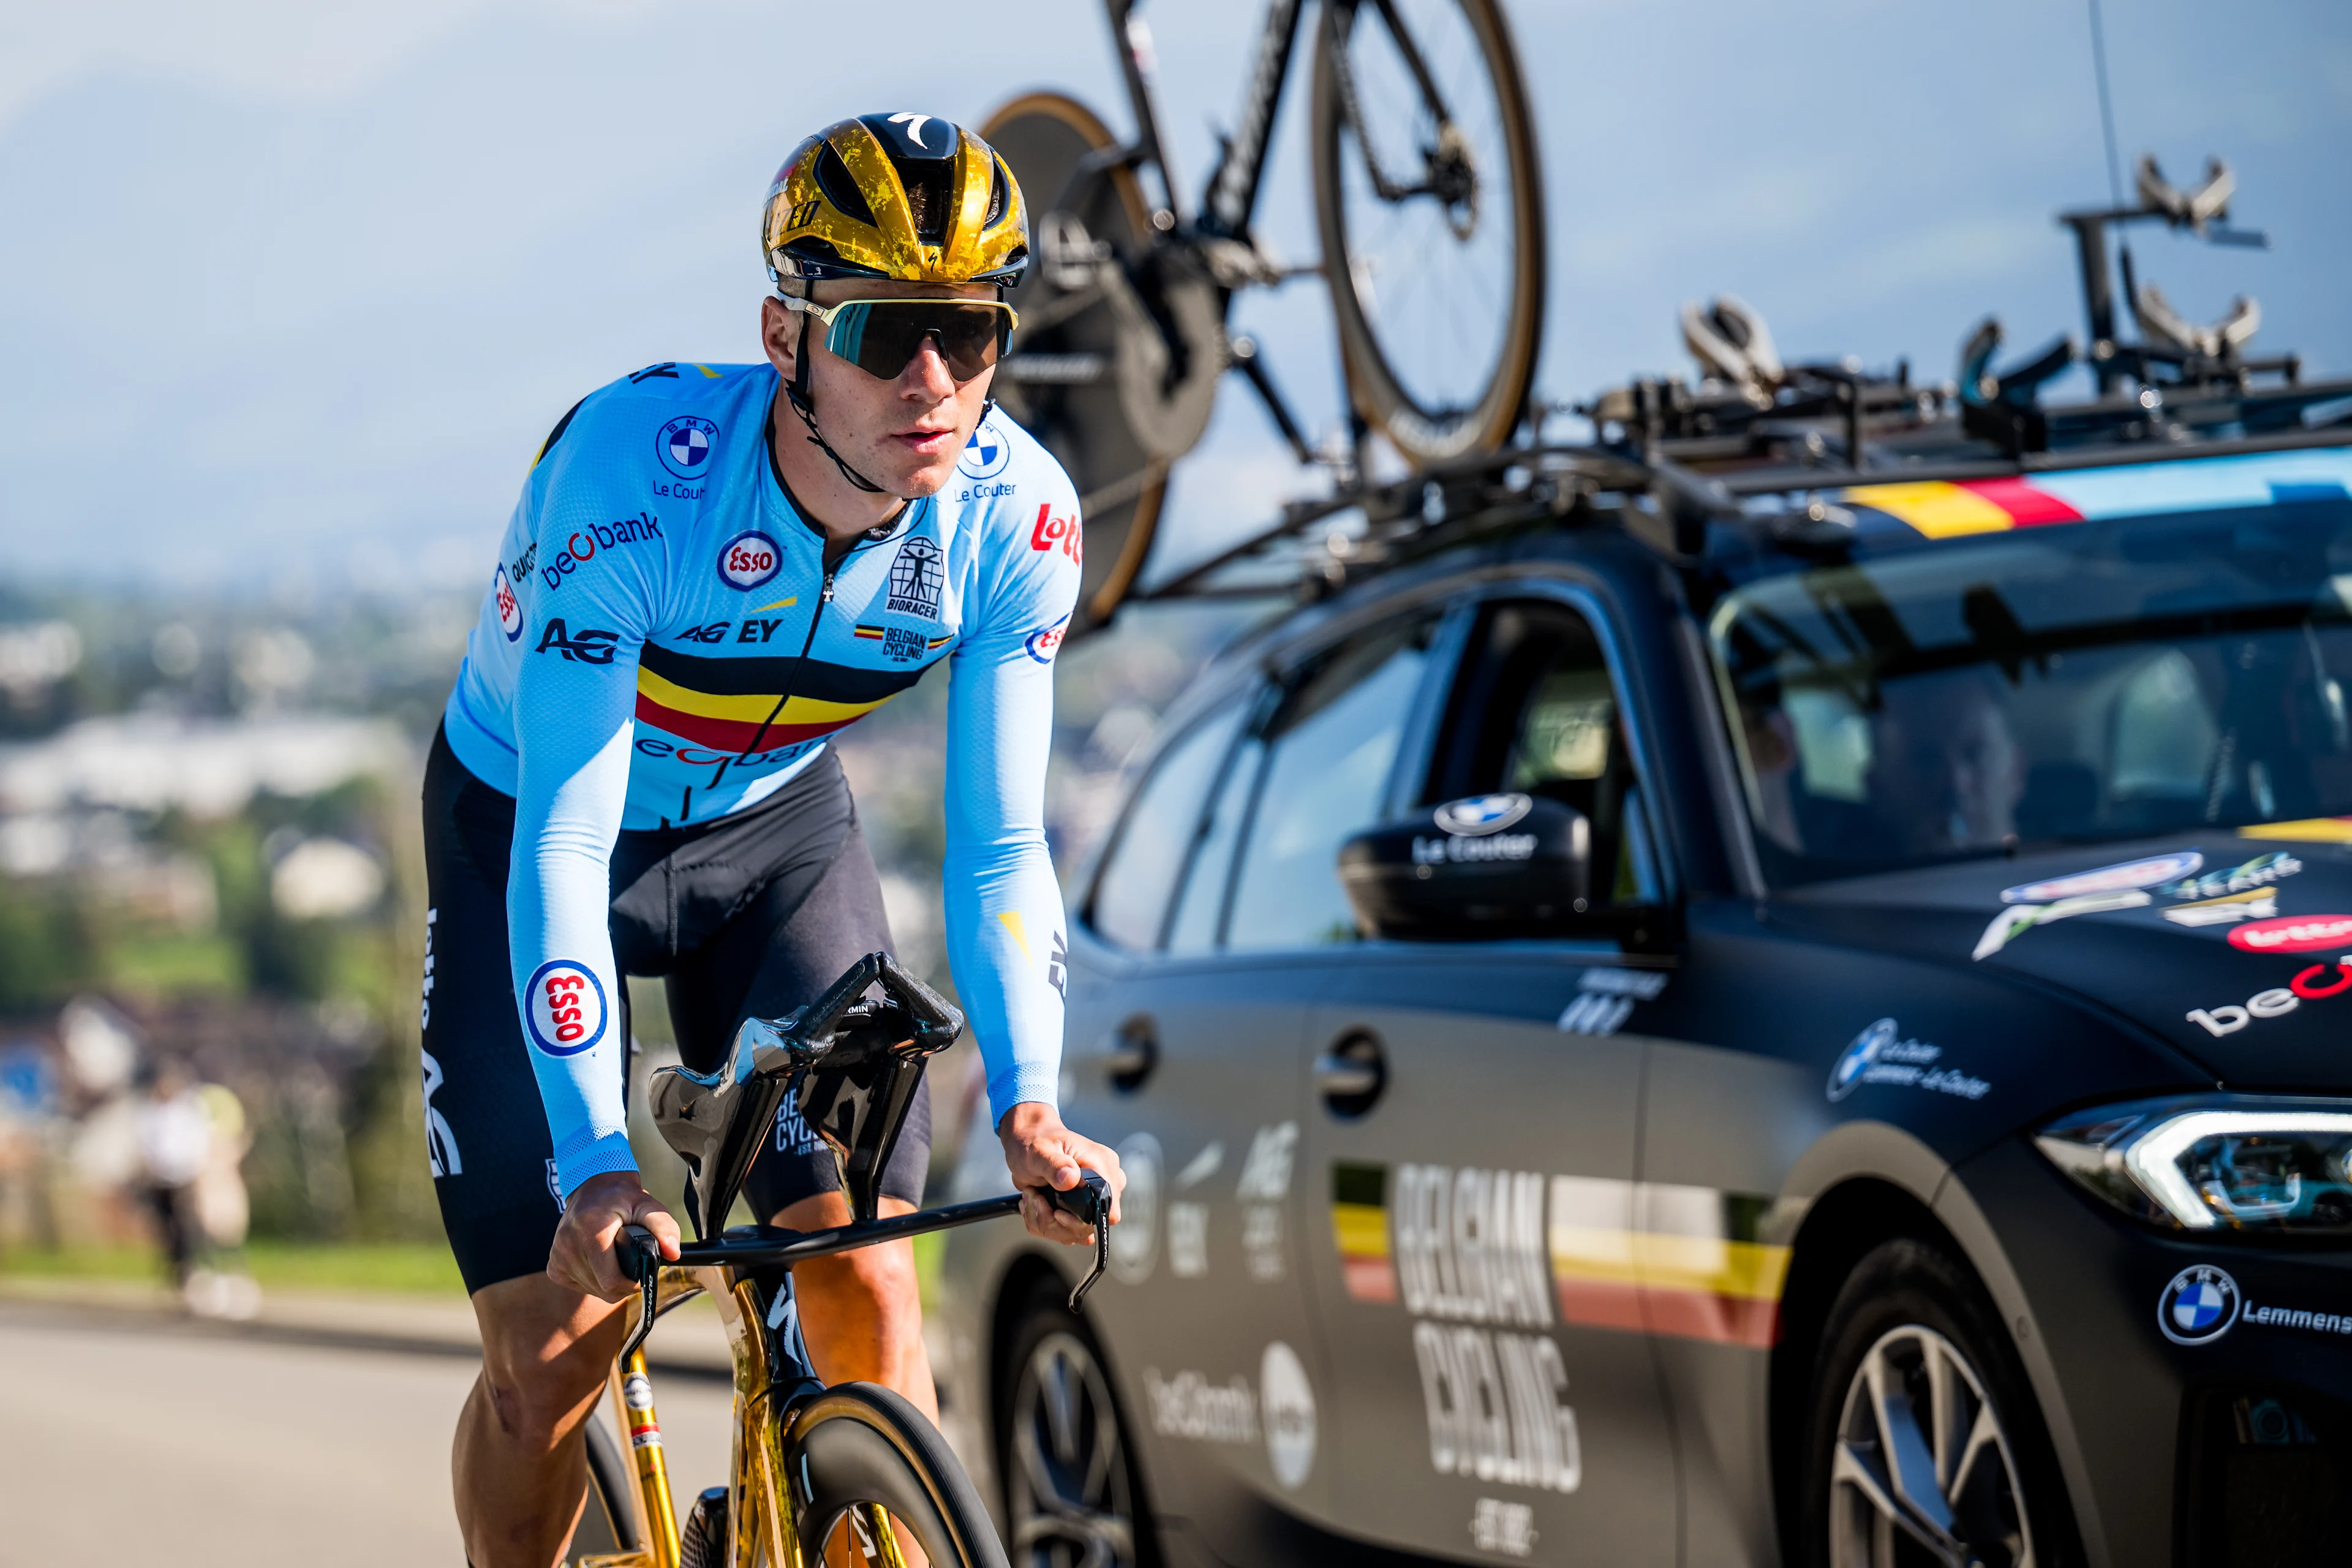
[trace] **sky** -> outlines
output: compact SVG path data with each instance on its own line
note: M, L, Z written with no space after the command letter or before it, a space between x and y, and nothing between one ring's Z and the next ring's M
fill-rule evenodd
M153 591L247 589L280 598L478 591L530 455L554 419L584 392L652 361L756 358L759 207L772 169L800 135L845 114L909 107L975 122L1018 91L1060 87L1120 126L1127 115L1101 12L1083 0L844 5L457 0L329 7L290 0L80 0L69 5L0 3L0 579ZM1735 291L1766 315L1787 358L1851 355L1941 380L1975 322L1998 313L2017 353L2081 326L2069 242L2052 215L2106 197L2088 24L2081 0L1989 0L1937 8L1881 0L1508 0L1538 125L1549 224L1549 306L1539 393L1576 400L1636 373L1689 374L1675 321L1683 300ZM2116 113L2125 162L2149 149L2185 184L2217 153L2239 172L2234 222L2271 232L2273 251L2220 250L2151 233L2138 261L2191 319L2217 319L2242 290L2264 307L2257 352L2300 351L2315 372L2352 374L2352 6L2336 0L2105 0ZM1229 377L1208 437L1176 472L1156 571L1206 553L1323 482L1289 460L1248 391ZM1150 7L1175 164L1194 190L1235 107L1259 8L1233 0ZM1243 298L1234 313L1313 427L1332 428L1340 408L1328 304L1313 279ZM1301 71L1283 109L1261 215L1272 249L1297 261L1314 256Z

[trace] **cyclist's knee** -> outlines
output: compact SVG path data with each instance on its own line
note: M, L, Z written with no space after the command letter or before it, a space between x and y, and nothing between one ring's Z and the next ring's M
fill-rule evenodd
M528 1444L549 1446L567 1433L601 1391L618 1345L619 1314L606 1304L564 1290L542 1275L506 1281L484 1289L473 1298L483 1344L483 1386L502 1433Z
M902 1242L866 1247L800 1265L795 1270L795 1287L811 1306L813 1319L834 1319L845 1328L852 1320L887 1343L919 1333L920 1323L919 1292L911 1247Z

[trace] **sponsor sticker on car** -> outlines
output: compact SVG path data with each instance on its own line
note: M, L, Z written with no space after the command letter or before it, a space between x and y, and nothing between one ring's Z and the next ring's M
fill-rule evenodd
M2001 891L2000 900L2007 904L2043 904L2084 896L2147 888L2192 875L2203 867L2201 852L2189 850L2108 866L2054 879L2011 887Z
M2249 952L2315 952L2352 946L2352 914L2323 914L2294 916L2259 921L2238 926L2228 932L2230 945Z
M2157 1323L2166 1338L2179 1345L2193 1346L2211 1343L2225 1335L2239 1319L2242 1301L2235 1281L2228 1272L2213 1265L2196 1265L2179 1271L2164 1288L2159 1296Z

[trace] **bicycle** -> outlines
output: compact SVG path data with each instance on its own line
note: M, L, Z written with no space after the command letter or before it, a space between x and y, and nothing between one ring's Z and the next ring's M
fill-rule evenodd
M601 1422L590 1421L589 1505L583 1526L608 1529L617 1551L580 1554L577 1568L794 1568L846 1559L905 1568L902 1531L937 1565L1005 1568L1006 1555L972 1484L934 1426L897 1392L862 1382L826 1386L814 1372L800 1328L790 1268L810 1258L1017 1213L1019 1194L886 1218L877 1215L878 1185L929 1058L961 1035L962 1015L882 952L856 963L814 1003L782 1019L744 1021L722 1066L707 1075L673 1066L656 1070L648 1091L657 1128L689 1169L685 1207L697 1237L671 1265L644 1228L625 1226L620 1248L624 1272L640 1286L609 1381L615 1413L632 1445L626 1463ZM659 1315L704 1292L716 1300L731 1342L736 1402L728 1483L701 1491L682 1524L675 1517L644 1343ZM848 1225L806 1234L752 1225L709 1234L730 1210L787 1093L838 1159L854 1217ZM1054 1202L1095 1227L1096 1258L1071 1295L1074 1310L1108 1263L1108 1184L1092 1171Z
M1150 546L1170 468L1204 431L1223 372L1240 370L1300 462L1331 462L1347 479L1365 472L1364 437L1376 430L1414 468L1434 467L1498 448L1525 417L1543 321L1544 233L1535 140L1524 86L1497 0L1323 0L1316 33L1309 133L1322 262L1287 268L1271 261L1251 229L1275 115L1297 54L1304 0L1271 0L1234 133L1225 138L1196 212L1186 212L1158 124L1150 38L1135 0L1103 0L1121 57L1136 137L1122 143L1087 107L1063 92L1029 93L998 109L981 127L1030 195L1034 264L1013 296L1024 327L994 384L1008 410L1051 449L1076 482L1091 544L1072 633L1104 625L1133 584ZM1341 455L1312 448L1250 339L1226 334L1232 299L1240 289L1323 275L1331 292L1354 439ZM1139 171L1155 170L1160 200L1148 206Z

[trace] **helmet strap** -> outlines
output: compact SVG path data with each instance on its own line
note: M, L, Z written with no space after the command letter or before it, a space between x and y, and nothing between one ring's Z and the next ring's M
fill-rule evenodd
M815 419L809 384L810 316L802 312L800 344L796 354L794 376L784 387L791 405L808 429L808 440L834 461L845 480L859 490L874 494L888 493L859 473L824 439Z

